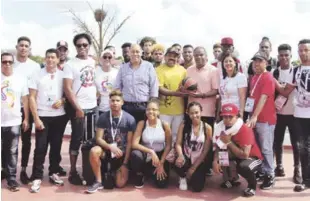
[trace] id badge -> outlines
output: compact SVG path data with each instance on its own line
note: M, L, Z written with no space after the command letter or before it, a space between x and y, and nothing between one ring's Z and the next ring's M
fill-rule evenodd
M115 154L112 152L111 153L111 157L112 159L115 158ZM112 143L111 146L113 146L117 147L117 143Z
M283 107L285 104L287 100L287 98L281 95L278 95L275 101L275 106L278 112L279 111L283 108Z
M220 151L219 154L219 164L222 166L229 166L229 159L228 152L226 151Z
M48 104L51 106L55 103L56 99L56 95L52 94L49 94L48 97Z
M246 100L245 109L245 111L250 113L253 112L254 105L255 101L253 98L248 97Z

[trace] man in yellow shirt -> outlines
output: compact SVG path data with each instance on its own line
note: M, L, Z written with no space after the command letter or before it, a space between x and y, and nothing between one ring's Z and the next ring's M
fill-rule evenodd
M159 82L160 106L160 119L168 123L171 127L172 132L173 142L174 143L176 139L178 128L183 119L184 111L184 98L187 94L178 91L180 85L182 81L186 76L186 71L183 67L178 64L178 60L180 56L180 54L175 48L171 47L167 51L165 55L165 63L156 68L156 72L158 77Z

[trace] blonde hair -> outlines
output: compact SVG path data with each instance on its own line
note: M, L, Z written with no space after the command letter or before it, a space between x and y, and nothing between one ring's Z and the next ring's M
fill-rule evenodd
M151 50L152 55L155 51L162 51L164 54L165 50L165 47L163 45L159 44L154 44L152 47L152 52Z
M118 89L111 91L109 95L110 100L113 96L117 96L121 97L122 100L123 98L123 93Z

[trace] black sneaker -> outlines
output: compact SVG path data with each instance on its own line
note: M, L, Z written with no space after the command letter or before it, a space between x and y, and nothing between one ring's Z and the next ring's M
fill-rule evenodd
M268 175L264 177L264 180L260 187L262 190L266 190L270 189L274 186L275 182L275 178L272 176Z
M213 173L212 169L207 169L206 172L206 176L212 176L213 174Z
M58 171L59 172L57 172L59 176L66 176L67 174L67 173L64 168L63 169L60 165Z
M142 175L136 175L135 186L137 188L143 188L144 184L144 176Z
M89 187L86 191L86 193L91 193L89 194L97 192L99 190L103 189L103 186L101 182L97 182L97 181L92 184L94 185L89 186Z
M16 180L9 180L7 183L8 187L10 191L15 192L20 190L19 187L20 186Z
M254 196L256 192L255 189L248 188L244 190L243 195L245 197L250 197Z
M278 177L284 177L285 176L285 172L283 166L277 166L275 170L275 176Z
M241 183L237 181L228 181L230 180L223 182L220 186L221 188L228 189L235 187L241 186L240 185Z
M301 184L302 183L302 179L300 171L298 167L297 166L294 170L293 182L296 184Z
M309 188L310 187L308 187L304 184L299 184L295 186L293 190L296 192L302 192Z
M262 182L264 179L264 174L258 171L257 173L256 171L256 179L258 182Z
M79 174L77 173L79 172L71 172L68 179L69 182L74 185L83 185L83 181Z
M31 181L26 172L27 171L21 171L20 174L20 180L22 183L22 184L26 185L30 183Z

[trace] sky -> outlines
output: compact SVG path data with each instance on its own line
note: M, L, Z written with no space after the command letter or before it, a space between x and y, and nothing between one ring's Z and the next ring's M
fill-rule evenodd
M220 41L222 37L232 37L242 60L249 60L258 49L258 44L263 36L268 36L272 42L273 48L272 56L276 56L276 48L283 43L289 43L293 49L293 58L297 58L297 47L298 41L304 38L310 38L310 28L309 24L310 14L310 0L103 0L89 0L93 9L100 8L103 1L104 7L108 12L108 17L115 15L116 24L130 14L130 19L123 27L118 35L112 40L111 44L117 46L117 54L121 55L121 45L125 42L135 43L144 36L154 37L160 43L168 47L174 43L180 43L181 45L190 44L194 46L203 46L207 49L210 61L212 58L212 45ZM72 16L67 10L73 9L90 27L96 35L98 30L92 14L85 0L1 0L1 16L0 20L1 30L1 38L0 45L2 49L11 49L15 48L17 37L24 35L30 37L32 41L32 54L43 56L46 49L56 46L57 41L62 40L68 41L69 45L70 56L74 56L76 52L72 41L76 28Z

